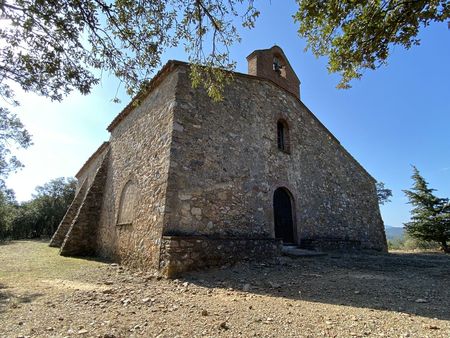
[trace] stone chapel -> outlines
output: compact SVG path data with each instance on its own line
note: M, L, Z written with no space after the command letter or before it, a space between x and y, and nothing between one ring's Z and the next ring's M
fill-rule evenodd
M234 73L233 82L225 88L223 102L213 102L202 88L191 88L188 63L170 60L135 99L140 105L130 104L109 124L110 140L102 144L76 174L78 185L75 197L49 245L59 247L62 255L99 255L132 267L157 270L169 278L188 270L232 262L245 258L267 257L278 254L283 243L303 248L327 250L365 249L387 251L386 238L378 204L374 178L347 152L333 135L300 100L300 82L281 48L274 45L271 49L255 50L248 57L248 74Z

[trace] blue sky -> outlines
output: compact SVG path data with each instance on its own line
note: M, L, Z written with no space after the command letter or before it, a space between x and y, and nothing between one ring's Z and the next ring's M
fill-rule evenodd
M258 4L261 14L255 29L242 32L242 42L231 49L232 58L237 61L237 71L247 73L246 56L256 49L268 48L275 44L281 46L301 81L301 99L340 141L345 148L379 181L383 181L395 193L391 202L381 208L385 224L399 226L408 220L410 207L401 189L411 188L411 166L415 164L439 196L450 197L450 33L446 23L432 25L421 31L422 45L407 51L397 46L393 51L387 66L374 71L367 71L361 81L353 81L351 90L339 90L335 88L339 80L337 75L329 75L326 69L326 58L317 59L309 52L304 52L305 43L296 33L297 28L291 17L296 8L295 1L284 1L281 7L279 2L272 1ZM17 198L22 201L29 199L36 185L40 185L53 178L74 175L89 156L103 141L109 138L106 127L130 99L121 93L122 104L111 103L119 83L113 78L104 77L102 83L87 96L74 93L59 104L29 93L17 93L22 106L12 109L17 113L33 136L34 145L29 149L16 152L26 167L9 178L8 185L16 191ZM179 48L167 52L162 60L174 59L186 60L187 56Z

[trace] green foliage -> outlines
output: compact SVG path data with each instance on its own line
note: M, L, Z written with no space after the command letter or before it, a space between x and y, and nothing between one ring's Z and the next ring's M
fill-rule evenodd
M404 239L402 238L396 238L387 241L388 246L388 250L400 250L404 249Z
M428 242L414 238L407 234L405 236L388 240L388 250L400 250L415 251L420 250L418 251L429 250L435 250L439 249L439 245L434 242Z
M17 213L17 204L13 192L0 187L0 240L7 238L10 234L11 228L12 223Z
M59 100L74 89L86 95L99 80L97 69L112 73L123 83L130 95L136 94L150 78L153 72L160 64L161 56L166 50L176 46L183 46L188 54L189 61L200 67L194 68L192 77L194 85L203 85L213 99L220 99L225 73L212 69L231 70L236 66L229 56L229 47L240 41L239 28L253 28L260 13L254 5L254 0L198 0L194 1L172 0L133 1L129 0L67 0L55 1L33 0L12 0L2 2L0 8L3 24L0 30L0 53L2 77L0 84L0 95L13 100L10 83L17 83L26 91L32 91L55 100ZM421 0L413 1L391 0L358 2L349 0L331 0L327 1L297 0L299 7L293 18L299 24L299 34L307 39L308 46L316 56L329 56L329 72L340 72L343 78L338 87L347 88L351 79L360 77L364 68L374 69L385 63L393 45L400 45L406 48L419 44L418 33L421 27L450 18L449 4L447 0Z
M417 38L420 28L428 26L431 22L443 22L450 18L450 4L448 0L418 0L414 1L394 0L361 1L345 0L330 0L326 1L308 0L297 0L300 9L294 16L295 21L299 23L299 35L307 39L307 49L311 49L316 56L328 56L328 72L341 74L341 80L337 88L350 88L349 81L361 78L363 69L375 69L387 63L388 57L393 46L400 45L407 49L420 43L420 39Z
M240 41L239 28L253 28L260 13L254 5L254 0L198 0L194 1L172 0L133 1L129 0L67 0L55 1L33 0L10 0L0 2L0 13L2 21L0 28L0 96L12 105L17 105L11 85L16 83L25 91L31 91L58 101L75 89L86 95L99 81L103 71L114 74L125 87L129 95L135 95L145 86L160 63L162 54L168 49L178 46L184 47L193 66L190 75L194 87L203 86L211 98L221 101L224 86L231 80L231 73L236 63L230 58L229 47ZM435 21L444 21L450 17L449 3L445 0L411 1L394 0L361 2L334 0L329 1L297 0L300 8L293 18L300 24L299 34L307 39L308 45L316 56L329 55L329 72L339 72L343 77L338 87L347 88L351 79L360 77L364 68L374 69L385 63L392 45L401 45L407 48L419 43L417 36L420 27ZM31 144L30 136L15 115L0 106L0 185L10 172L18 169L22 165L11 153L11 143L25 148Z
M11 238L18 239L22 238L51 237L58 226L74 197L76 185L76 181L73 179L57 178L43 185L37 187L32 199L19 205L10 197L5 199L6 194L0 194L0 238Z
M31 143L31 137L22 124L16 115L12 114L8 109L0 107L0 191L6 192L4 180L10 173L15 171L21 167L22 165L15 156L11 156L11 148L27 148ZM0 85L0 92L1 90L1 83Z
M413 173L412 177L414 184L411 190L403 190L409 199L409 203L413 205L410 222L404 224L407 232L411 237L422 241L431 242L437 242L445 252L450 252L447 242L450 240L450 203L448 198L442 198L436 197L433 193L434 189L429 188L428 184L420 174L417 168L413 166Z
M184 46L193 65L191 77L194 86L203 86L214 100L221 100L224 85L230 80L226 70L234 69L235 63L230 61L228 47L240 39L236 22L238 17L243 27L252 28L259 13L253 6L253 0L231 0L225 1L203 0L190 1L174 0L163 1L97 0L69 0L55 1L33 0L11 0L0 2L0 12L2 23L0 30L0 96L12 106L20 104L15 99L11 84L17 84L26 92L31 91L57 101L74 90L87 95L98 82L103 71L112 73L124 84L129 95L137 94L152 76L153 71L160 65L161 55L166 49L180 45ZM7 109L0 107L0 185L4 186L4 178L23 165L10 153L14 147L27 148L31 143L31 138L18 118Z
M208 96L212 98L215 102L221 101L223 98L222 94L225 86L232 80L232 73L223 71L224 69L216 68L211 64L201 66L197 64L191 64L190 71L190 76L193 88L199 87L201 85L207 90Z
M392 197L392 190L386 188L383 182L376 182L376 187L378 202L380 205L384 205L386 203L391 202L390 197Z
M253 5L253 0L198 0L194 1L172 0L163 1L99 0L74 1L12 0L1 4L2 20L9 23L0 29L2 75L3 79L0 83L0 88L11 93L8 81L17 83L26 91L32 91L55 100L61 100L63 96L75 89L84 94L89 93L92 87L100 81L95 70L103 70L113 73L125 86L130 95L136 94L160 63L162 53L169 48L180 45L184 46L191 62L228 70L235 66L229 59L229 46L240 40L237 24L238 19L243 27L252 28L259 13ZM214 99L221 95L215 87L224 75L216 77L217 73L209 71L201 74L207 79L211 76L214 81L205 83L207 90Z

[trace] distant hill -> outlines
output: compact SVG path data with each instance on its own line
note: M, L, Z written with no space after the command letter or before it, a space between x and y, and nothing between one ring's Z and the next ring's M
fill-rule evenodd
M405 235L404 234L405 231L403 227L394 227L389 225L385 225L385 230L387 239L390 240L401 238Z

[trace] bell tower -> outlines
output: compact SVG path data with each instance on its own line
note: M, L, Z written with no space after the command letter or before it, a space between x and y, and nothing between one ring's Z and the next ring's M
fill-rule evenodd
M250 55L247 56L248 66L248 74L264 78L271 80L280 86L293 94L300 99L300 81L288 61L283 51L280 47L275 45L269 49L257 50L253 51Z

